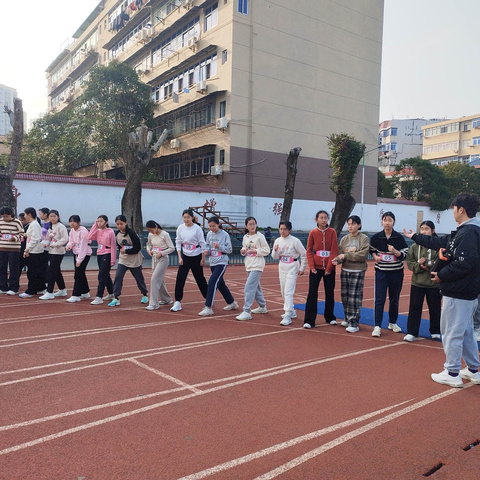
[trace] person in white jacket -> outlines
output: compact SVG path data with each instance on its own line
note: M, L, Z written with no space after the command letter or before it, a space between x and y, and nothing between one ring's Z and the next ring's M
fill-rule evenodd
M258 314L262 314L268 312L260 283L261 276L265 266L265 258L270 252L270 248L264 236L256 231L257 223L255 217L246 217L245 224L247 233L244 236L240 252L242 256L245 256L245 267L248 275L244 290L244 301L243 312L235 318L240 321L248 320L252 318L251 313ZM251 310L254 300L258 303L259 307Z
M294 307L293 298L296 286L297 277L304 274L307 264L305 248L299 239L291 235L292 225L290 221L282 221L279 225L280 238L276 238L273 248L272 257L279 260L279 277L282 297L284 298L284 313L280 324L286 326L292 324L292 318L296 318L296 314Z
M45 238L42 243L44 248L48 250L47 283L47 292L39 298L42 300L47 300L59 297L67 296L67 292L65 286L65 282L61 270L61 264L66 251L65 246L69 239L68 232L66 228L60 221L59 211L50 209L48 219L50 224L45 235ZM55 282L59 289L55 294L53 293Z

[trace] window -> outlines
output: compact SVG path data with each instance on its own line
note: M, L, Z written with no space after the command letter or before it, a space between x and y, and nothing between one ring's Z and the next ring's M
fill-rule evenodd
M472 120L472 127L475 128L480 128L480 118L479 118Z
M206 32L210 29L218 24L218 5L219 4L215 3L213 5L205 10L204 27L204 31Z
M226 101L221 101L219 105L219 116L221 117L225 117L226 115Z
M207 146L189 151L163 157L157 166L159 175L164 180L172 180L203 175L210 175L211 168L214 164L215 156L215 146Z
M248 0L238 0L238 12L244 14L244 15L248 15Z
M390 130L390 132L389 132L391 136L396 136L397 134L397 128L393 128L393 126Z
M221 149L219 153L219 163L220 165L224 165L225 161L225 150L223 149Z
M474 146L479 145L480 145L480 137L473 137L472 139L472 143Z
M226 49L222 51L222 64L225 64L227 62L228 54Z

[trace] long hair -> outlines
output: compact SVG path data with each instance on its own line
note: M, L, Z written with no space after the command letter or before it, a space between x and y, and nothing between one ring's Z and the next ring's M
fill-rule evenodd
M72 221L76 223L80 224L81 220L79 216L79 215L74 214L69 217L69 222L73 222Z
M162 230L162 228L156 221L152 220L148 220L146 223L146 228L157 228L161 230Z
M53 209L49 211L48 215L50 215L50 213L52 213L56 215L57 217L58 215L58 223L60 223L60 216L58 211L54 209ZM53 226L52 222L48 222L50 223L49 228L50 229L52 229L52 224Z
M106 222L105 228L109 228L108 221L108 217L106 215L102 214L103 215L99 215L96 219L101 218Z

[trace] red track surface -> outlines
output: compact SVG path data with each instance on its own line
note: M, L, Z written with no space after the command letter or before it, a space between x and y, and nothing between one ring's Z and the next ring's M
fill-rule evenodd
M190 276L181 312L172 313L167 306L152 312L145 311L132 277L127 274L120 307L92 306L87 302L68 304L64 299L47 301L0 296L0 479L156 480L185 478L242 479L418 479L442 462L443 466L427 478L435 479L480 479L480 445L466 451L462 449L480 439L480 388L467 383L462 390L435 384L429 374L443 369L444 356L441 344L427 339L409 344L402 341L403 336L383 329L381 339L371 338L371 327L362 326L358 334L349 334L340 326L328 326L319 315L316 330L303 330L303 313L287 328L279 325L283 302L279 293L277 266L268 265L261 279L269 312L242 323L234 319L238 312L223 312L224 299L217 297L213 317L198 317L204 302ZM226 280L240 305L246 274L241 265L228 268ZM373 307L373 265L367 273L364 307ZM407 314L410 275L406 272L400 311ZM296 302L305 302L308 277L299 278ZM173 291L175 267L167 271L169 291ZM93 294L96 286L96 272L89 272ZM74 272L66 272L67 287L71 288ZM148 282L151 270L144 270Z

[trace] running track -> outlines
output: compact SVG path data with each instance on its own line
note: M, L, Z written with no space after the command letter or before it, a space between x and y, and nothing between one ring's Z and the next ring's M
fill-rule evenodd
M48 301L0 296L0 479L64 480L271 479L423 479L480 479L480 446L467 448L480 440L480 387L466 383L462 390L433 383L429 374L442 370L444 355L440 342L424 340L409 344L402 341L403 335L384 330L380 339L371 338L371 327L362 326L359 334L347 334L343 327L325 325L322 315L317 317L317 329L301 329L303 314L289 327L279 326L283 303L279 293L277 266L268 265L261 279L269 312L242 323L235 320L236 312L223 312L224 300L217 297L214 317L197 317L204 302L190 276L181 312L172 313L167 306L152 312L145 311L132 277L127 274L120 307L92 306L87 301L69 305L64 299ZM246 274L242 266L230 266L225 277L239 304ZM373 306L373 264L367 273L364 307ZM410 278L407 272L401 299L401 313L407 314ZM305 302L308 277L299 277L296 302ZM176 268L167 269L167 285L172 293ZM88 271L93 294L96 286L96 271ZM65 272L68 289L73 285L73 272ZM336 300L340 301L338 272ZM148 283L151 269L144 271Z

